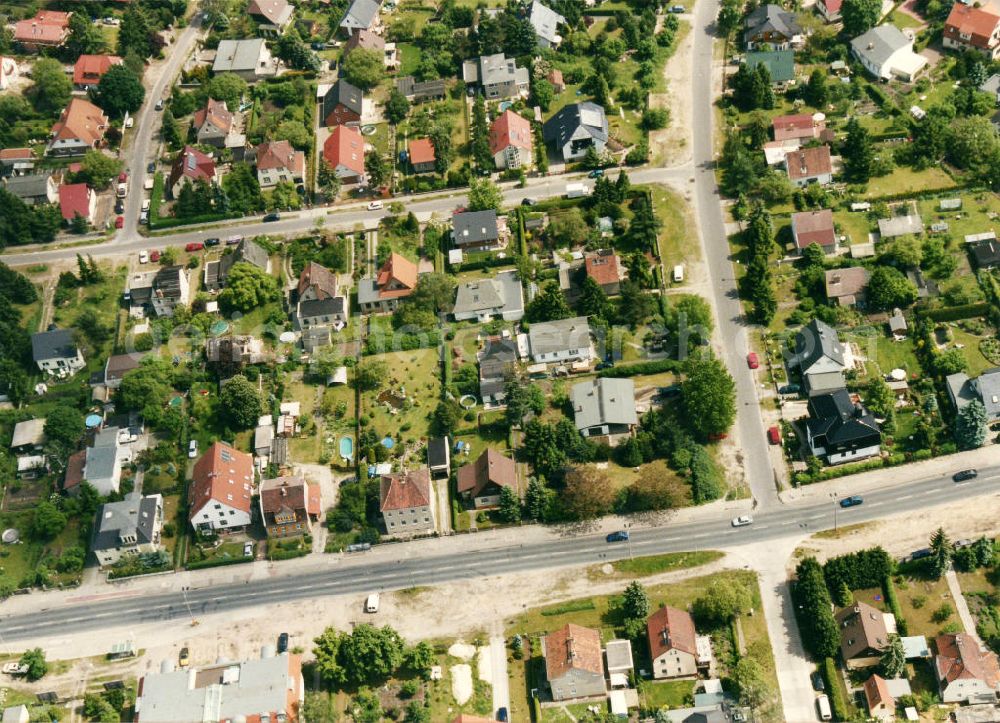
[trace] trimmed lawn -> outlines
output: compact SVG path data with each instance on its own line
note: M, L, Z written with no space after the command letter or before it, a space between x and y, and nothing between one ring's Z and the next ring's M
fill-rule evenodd
M910 375L915 374L921 374L922 370L915 353L914 342L909 338L900 341L896 341L880 334L876 339L876 361L881 371L884 375L897 368L902 368Z
M928 228L932 223L946 222L949 227L947 234L958 241L957 246L961 246L961 242L966 235L982 233L993 230L1000 233L1000 221L989 216L1000 213L1000 198L991 193L985 194L965 194L955 193L953 198L962 198L963 204L959 211L941 211L939 207L941 199L926 199L917 202L919 211ZM964 252L959 248L958 253L965 257Z
M640 699L640 706L648 708L679 708L693 705L695 680L675 680L673 681L641 681L638 688Z
M624 579L629 580L663 573L671 571L696 567L716 561L722 557L724 553L717 551L697 551L672 553L619 560L610 563L614 571L611 575L606 575L600 570L598 565L590 569L591 577L596 577L602 579Z
M839 233L848 237L846 244L851 245L864 243L868 243L868 233L872 230L872 226L865 212L835 211L833 215L835 225L838 229Z
M438 365L438 352L436 348L390 353L374 357L386 362L390 372L390 378L384 389L365 393L362 399L363 413L368 420L367 425L377 430L380 435L390 434L397 438L420 439L428 436L430 422L429 417L440 397L440 377ZM388 402L378 402L378 395L383 392L407 395L400 410L393 409Z
M980 352L980 343L985 337L976 336L954 326L950 328L953 334L954 345L962 345L962 351L968 364L967 372L970 378L978 377L984 371L995 366Z
M401 63L398 75L401 77L414 74L417 70L420 64L422 56L422 52L419 47L412 43L406 42L397 44L397 48L400 55Z
M659 249L662 263L669 274L674 265L681 264L687 266L700 260L700 246L691 208L681 195L662 186L656 185L650 187L655 215L662 225L659 232Z
M903 615L907 622L910 635L924 635L930 638L940 634L949 623L959 623L957 613L953 613L945 622L935 622L932 618L936 610L946 603L954 609L954 602L945 579L934 580L915 575L907 575L896 577L896 590Z
M888 175L873 179L869 182L867 198L874 199L882 196L918 193L953 187L955 183L953 179L939 167L933 167L920 171L916 171L909 167L901 166L896 168Z

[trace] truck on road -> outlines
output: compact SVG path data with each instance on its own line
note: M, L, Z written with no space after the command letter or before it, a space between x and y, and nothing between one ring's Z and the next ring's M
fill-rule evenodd
M566 186L566 191L565 196L567 199L582 198L590 195L590 190L586 184L582 183L568 183Z

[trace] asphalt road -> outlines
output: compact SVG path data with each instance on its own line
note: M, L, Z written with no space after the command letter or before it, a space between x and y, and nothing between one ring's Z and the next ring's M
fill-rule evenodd
M968 497L1000 493L1000 465L981 470L977 481L956 485L946 474L912 481L904 487L897 486L867 493L863 505L844 510L827 501L798 505L783 505L758 513L752 526L733 528L726 513L706 509L705 517L694 522L633 530L631 544L607 544L602 535L569 536L533 544L504 546L490 549L435 554L435 539L399 544L400 560L370 563L362 556L328 555L321 565L284 574L278 569L268 579L234 583L123 598L73 602L0 618L0 629L7 642L70 634L112 626L179 621L250 607L336 595L398 589L522 571L599 563L635 556L704 549L715 549L806 535L834 527L835 519L842 526L949 503Z

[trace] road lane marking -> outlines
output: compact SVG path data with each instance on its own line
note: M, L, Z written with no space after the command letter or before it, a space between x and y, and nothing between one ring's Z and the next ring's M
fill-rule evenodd
M914 496L913 494L909 494L907 495L901 496L896 499L898 500L905 500L913 498Z

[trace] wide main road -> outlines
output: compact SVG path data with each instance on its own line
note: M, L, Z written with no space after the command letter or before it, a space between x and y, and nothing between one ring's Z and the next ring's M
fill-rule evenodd
M0 617L0 630L7 641L38 639L120 626L179 621L255 606L305 600L326 596L423 586L520 571L564 567L667 552L725 548L757 542L805 536L835 526L835 511L840 524L852 524L929 508L971 497L1000 493L1000 465L981 470L977 480L957 485L948 476L939 475L867 493L863 505L844 510L827 500L805 504L780 506L759 512L750 527L733 528L725 511L705 509L706 514L693 522L633 530L631 544L607 544L601 534L549 539L540 542L434 555L434 539L400 544L400 559L369 563L364 556L327 556L322 563L286 574L279 571L267 579L207 585L184 590L89 601L76 599L46 608L42 599L30 611Z

